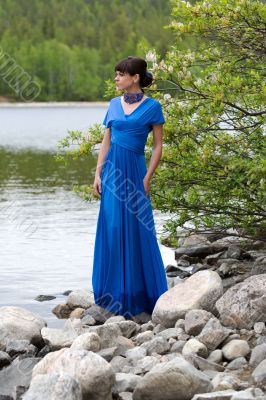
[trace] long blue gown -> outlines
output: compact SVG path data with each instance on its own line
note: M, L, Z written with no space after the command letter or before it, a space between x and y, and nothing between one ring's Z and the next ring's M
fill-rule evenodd
M102 188L94 248L92 282L95 304L100 306L116 314L129 318L142 312L152 313L156 301L168 288L163 261L157 241L150 195L146 196L144 188L143 179L147 170L144 150L148 135L152 130L152 125L165 123L160 102L149 97L145 98L131 114L125 114L121 102L121 95L111 99L103 123L107 128L111 127L111 142L101 172Z

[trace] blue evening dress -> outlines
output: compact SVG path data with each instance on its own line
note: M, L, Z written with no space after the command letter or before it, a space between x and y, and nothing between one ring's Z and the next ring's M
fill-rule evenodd
M144 150L148 135L152 130L152 125L165 123L160 102L150 97L145 98L131 114L125 114L121 102L121 95L111 99L103 123L107 128L111 127L111 139L109 148L100 174L102 187L94 248L92 282L95 304L118 315L128 318L143 312L151 314L156 302L162 293L168 290L165 269L157 240L150 195L146 196L144 188L143 179L147 171Z

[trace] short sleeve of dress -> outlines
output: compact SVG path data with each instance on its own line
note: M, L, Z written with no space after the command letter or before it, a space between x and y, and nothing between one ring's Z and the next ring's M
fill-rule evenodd
M103 125L105 125L108 129L111 125L111 103L110 103L104 118L103 123L102 121Z
M157 124L161 124L165 123L165 119L163 114L161 105L159 101L157 101L155 107L153 107L150 118L150 124L153 125Z

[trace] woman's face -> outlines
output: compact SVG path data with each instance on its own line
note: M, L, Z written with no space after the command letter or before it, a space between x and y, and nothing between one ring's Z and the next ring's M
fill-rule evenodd
M138 85L139 78L139 74L136 74L133 76L126 72L116 71L115 74L115 80L116 86L118 90L138 89L139 89L139 83Z

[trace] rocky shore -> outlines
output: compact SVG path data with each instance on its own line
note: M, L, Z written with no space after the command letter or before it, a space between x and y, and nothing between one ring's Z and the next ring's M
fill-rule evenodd
M195 235L180 239L180 246L175 252L176 265L167 265L168 290L159 298L151 315L144 313L128 319L111 313L94 304L93 294L85 290L71 291L66 298L66 302L55 307L53 311L59 318L67 318L62 329L47 328L47 322L38 315L20 307L6 306L0 308L0 400L113 400L208 400L266 400L266 243L229 236L220 238L214 235Z

